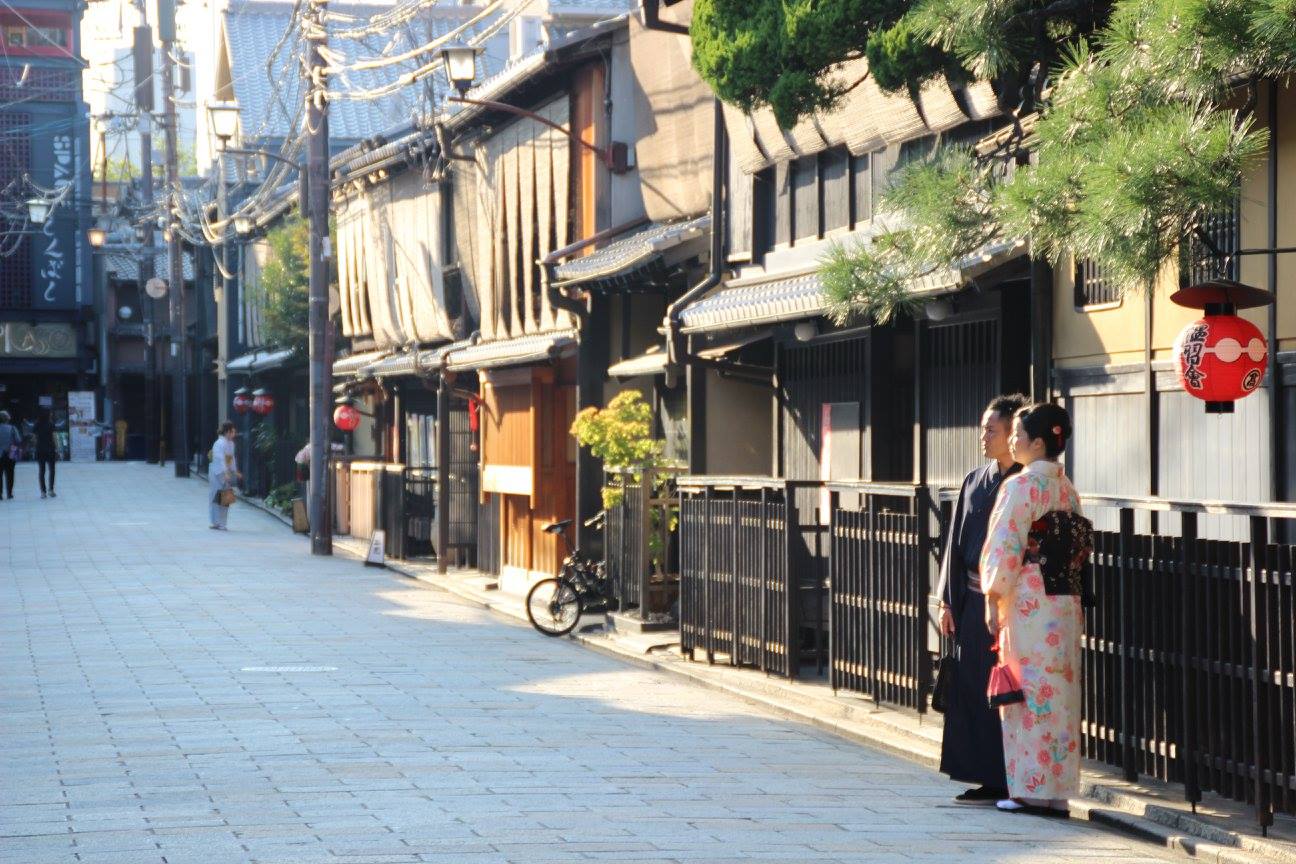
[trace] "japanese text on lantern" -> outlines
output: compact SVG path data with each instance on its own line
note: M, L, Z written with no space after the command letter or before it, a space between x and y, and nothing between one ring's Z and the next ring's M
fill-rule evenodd
M1182 375L1185 383L1195 389L1202 389L1206 377L1201 368L1203 355L1210 327L1204 323L1199 323L1190 330L1183 342L1183 370Z

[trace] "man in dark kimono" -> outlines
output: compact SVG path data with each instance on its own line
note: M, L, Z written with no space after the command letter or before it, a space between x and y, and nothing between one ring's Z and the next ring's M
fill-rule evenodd
M980 589L979 562L989 520L1002 481L1022 467L1013 462L1008 447L1013 414L1029 400L1018 393L993 399L981 418L981 452L992 461L968 474L962 485L949 530L937 594L940 599L940 626L943 633L955 636L956 672L948 692L943 733L940 770L957 781L979 785L956 796L955 803L992 805L1007 794L1001 726L998 711L989 707L986 691L989 674L995 660L985 622L985 599Z

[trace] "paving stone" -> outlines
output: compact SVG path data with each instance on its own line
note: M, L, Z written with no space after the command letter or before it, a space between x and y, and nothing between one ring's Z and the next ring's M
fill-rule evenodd
M0 513L0 795L0 862L116 864L326 864L508 864L512 862L724 862L1085 861L1139 864L1167 859L1159 850L1090 827L948 805L958 788L932 772L761 711L735 699L538 635L429 587L342 557L312 558L305 541L262 513L236 505L227 534L206 529L205 483L176 480L153 465L60 465L60 498L34 499L31 465L18 466L18 494ZM267 667L334 667L333 671L251 671Z

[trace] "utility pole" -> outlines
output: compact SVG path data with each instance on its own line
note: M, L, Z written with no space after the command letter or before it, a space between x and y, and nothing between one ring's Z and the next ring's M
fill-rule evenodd
M152 151L151 121L154 108L153 89L153 54L152 31L148 24L144 1L137 3L143 24L134 30L133 59L135 82L135 100L141 151L141 209L146 214L151 212L153 200ZM146 294L145 285L154 275L154 239L152 218L146 218L142 224L141 253L138 265L139 297L144 313L146 337L145 408L145 427L146 461L155 465L159 460L159 429L157 381L157 357L155 333L155 301Z
M307 116L308 155L307 174L309 233L309 342L310 484L309 517L312 554L332 555L332 515L328 509L329 430L332 378L332 358L329 315L328 264L331 254L328 220L330 196L329 181L328 106L323 54L327 46L325 12L328 0L310 0L307 16L309 94Z
M182 250L176 217L179 203L178 138L177 115L174 97L174 50L176 34L175 17L175 0L157 0L159 36L162 48L162 85L166 158L166 216L168 231L170 345L172 394L171 427L171 448L175 476L180 479L189 476L187 382L186 368L188 344L185 314Z

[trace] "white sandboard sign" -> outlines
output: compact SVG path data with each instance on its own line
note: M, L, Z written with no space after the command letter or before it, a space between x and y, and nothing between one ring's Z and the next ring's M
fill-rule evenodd
M368 566L385 567L385 531L382 529L376 529L373 533L364 565Z

